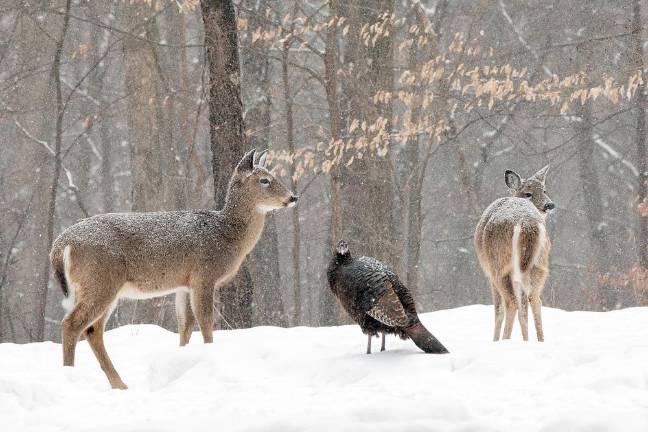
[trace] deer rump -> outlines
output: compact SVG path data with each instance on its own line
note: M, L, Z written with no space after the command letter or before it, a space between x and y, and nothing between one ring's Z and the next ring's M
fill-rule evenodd
M547 237L543 219L538 210L526 200L520 198L508 197L497 200L486 210L478 227L475 239L475 245L482 265L491 278L497 280L509 275L518 282L522 276L534 267L540 265L546 252Z
M538 265L543 252L546 239L546 231L544 225L536 223L518 224L513 228L511 254L511 279L516 297L519 297L519 292L515 289L516 285L521 288L528 297L531 293L529 284L525 283L524 276L530 269Z

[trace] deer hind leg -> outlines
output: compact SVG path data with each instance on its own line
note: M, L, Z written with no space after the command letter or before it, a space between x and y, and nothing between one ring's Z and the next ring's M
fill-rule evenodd
M501 294L504 300L505 308L505 321L503 339L510 339L511 337L512 330L517 311L517 302L510 278L506 276L503 281L503 286L504 290Z
M197 289L192 290L190 297L194 314L200 328L203 337L204 343L213 343L213 326L214 322L213 309L214 289L213 284L205 284Z
M102 369L106 375L113 389L122 389L124 390L128 388L115 369L109 357L104 345L103 336L106 322L112 312L112 308L109 308L104 314L89 327L85 330L84 334L90 346Z
M506 312L503 339L510 339L511 337L513 325L515 318L517 310L517 306L515 300L507 297L505 300Z
M524 341L528 341L528 312L529 300L527 294L522 290L518 299L518 318L521 329L522 336Z
M77 303L69 313L64 318L61 323L61 337L63 353L63 366L74 366L76 345L81 334L97 317L93 308L83 303Z
M185 346L190 340L196 320L189 300L189 293L182 291L178 291L175 296L176 304L175 303L178 331L180 338L180 346Z
M539 294L532 294L529 299L534 319L535 326L538 342L544 342L544 337L542 323L541 312L542 302Z
M497 341L500 339L502 325L504 317L504 308L503 301L502 297L496 288L492 283L491 285L491 292L493 301L495 316L494 335L492 340Z

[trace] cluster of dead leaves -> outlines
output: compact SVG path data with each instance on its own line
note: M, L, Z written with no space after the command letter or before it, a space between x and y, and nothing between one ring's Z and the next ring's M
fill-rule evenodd
M638 204L637 208L639 213L641 217L648 217L648 198L644 198L644 200Z
M624 82L618 82L614 77L604 76L596 81L582 72L563 76L555 75L538 81L526 67L521 68L494 62L495 49L485 44L485 31L470 36L461 32L455 33L446 47L438 47L440 38L434 32L429 20L420 20L418 24L407 23L405 18L384 12L374 23L365 25L358 30L361 42L368 46L375 46L380 40L397 31L406 36L395 48L400 52L416 47L427 59L403 71L397 78L397 90L379 90L370 98L374 106L398 106L397 112L402 113L390 119L378 118L369 125L366 119L349 119L339 140L326 139L327 131L322 131L322 141L313 148L299 150L292 154L282 151L273 153L280 174L285 175L292 171L295 182L305 174L329 173L335 166L342 164L348 166L365 157L384 156L389 152L389 144L393 139L404 142L416 136L424 136L427 142L439 142L448 134L450 121L460 114L467 114L478 108L494 110L501 104L509 105L521 102L541 103L554 106L564 115L575 105L592 102L602 97L613 105L633 98L644 81L642 71L637 71ZM251 30L251 42L281 47L288 41L296 48L309 50L322 57L325 32L336 27L338 37L344 38L350 29L347 18L326 15L326 8L320 13L308 16L302 11L287 14L273 24L266 22L262 27L250 29L248 21L240 16L236 25L241 30ZM315 74L319 74L324 82L324 64L316 66L305 64ZM648 212L646 204L639 211ZM337 75L345 75L341 68ZM292 169L286 169L287 163Z

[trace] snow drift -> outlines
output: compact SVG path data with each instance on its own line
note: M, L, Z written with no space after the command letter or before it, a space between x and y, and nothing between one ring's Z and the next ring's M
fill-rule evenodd
M357 326L285 329L268 327L216 332L213 345L204 345L198 332L188 347L178 348L178 336L155 326L127 326L106 333L106 346L129 391L112 390L86 342L78 343L75 368L62 368L60 345L52 343L0 344L0 424L3 431L178 431L201 430L240 431L542 431L648 431L648 308L635 308L606 313L572 312L543 308L547 343L521 342L517 324L511 341L492 343L493 307L478 305L420 315L423 322L452 352L447 355L424 355L410 342L388 337L386 352L364 355L366 340Z

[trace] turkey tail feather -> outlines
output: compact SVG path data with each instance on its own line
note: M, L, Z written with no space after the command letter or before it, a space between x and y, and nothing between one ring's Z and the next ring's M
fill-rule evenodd
M450 353L441 342L424 327L420 322L405 329L406 332L415 344L422 350L427 353L433 353L437 354Z

